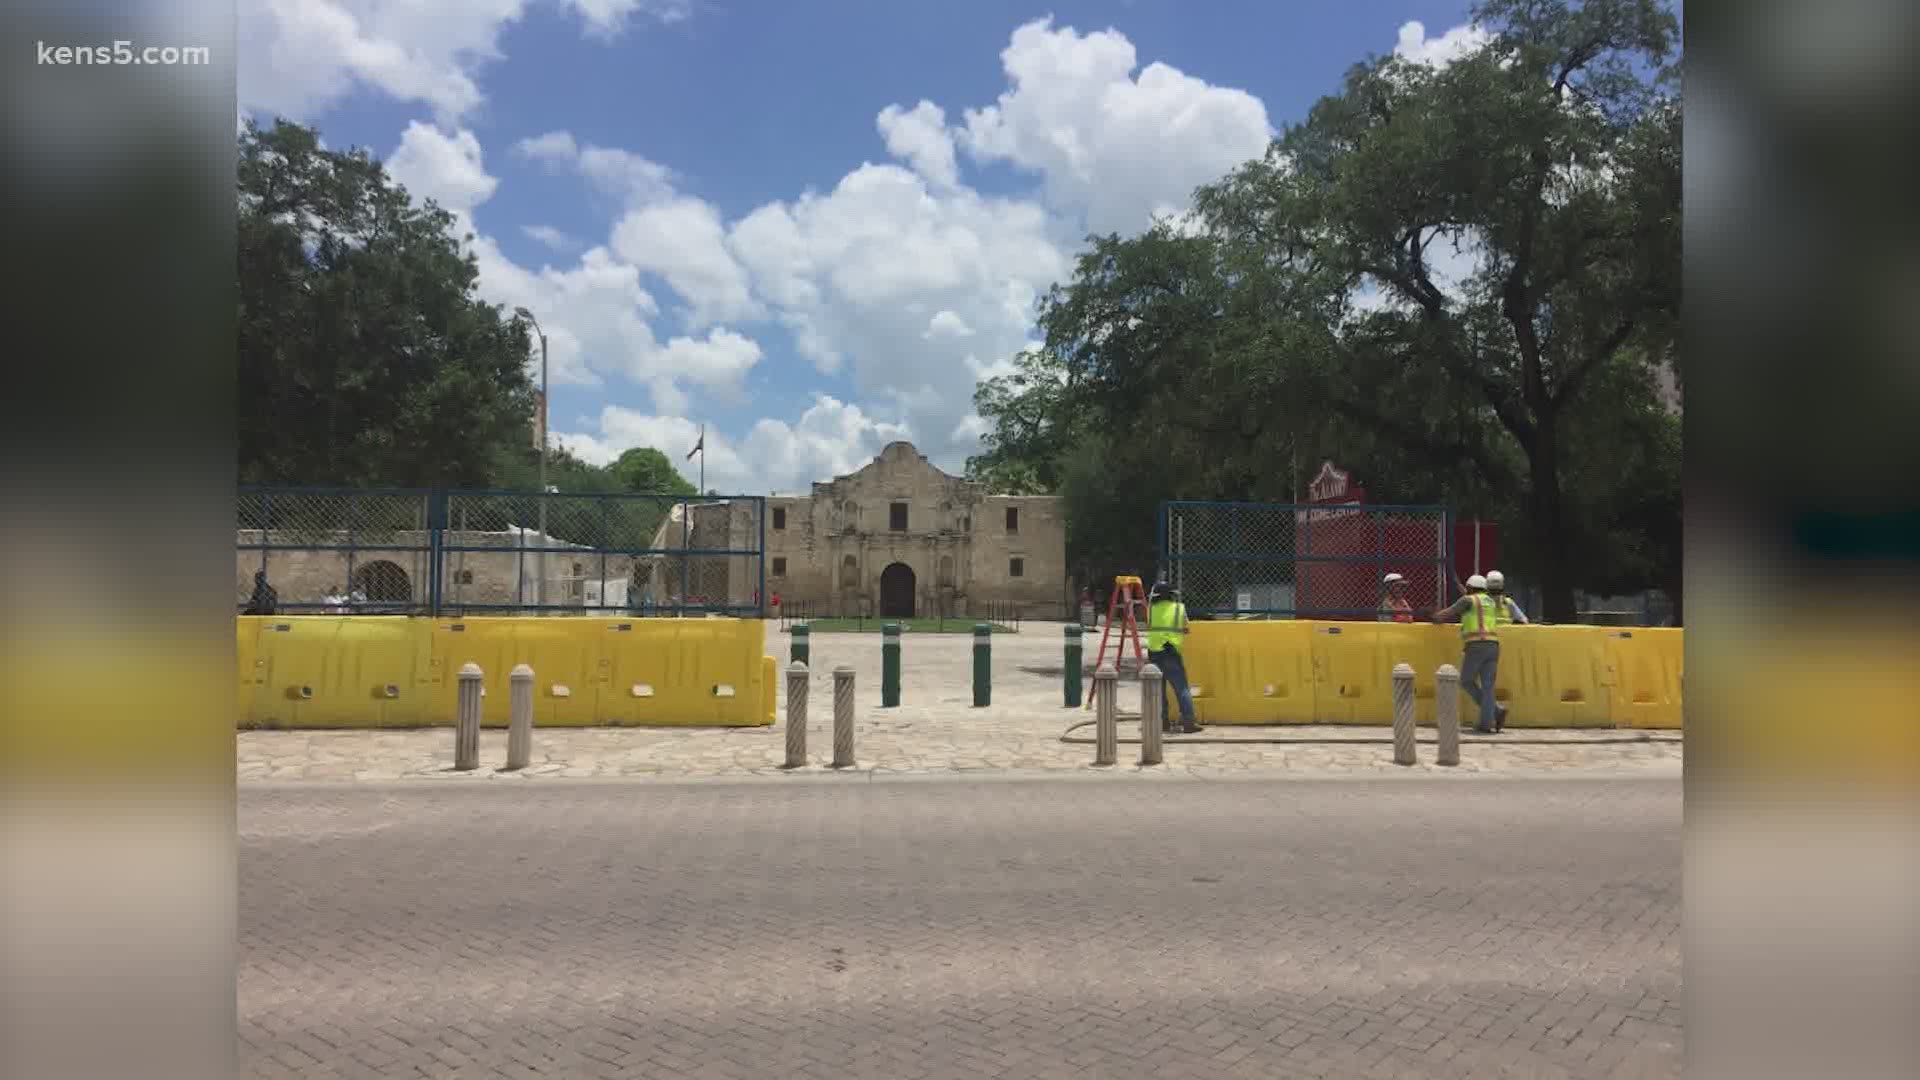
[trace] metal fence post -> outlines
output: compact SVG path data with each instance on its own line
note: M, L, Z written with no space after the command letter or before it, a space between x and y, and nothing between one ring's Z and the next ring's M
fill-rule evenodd
M510 771L526 768L530 764L534 690L534 672L527 664L519 664L510 672L510 717L506 769Z
M477 664L469 662L462 667L458 674L457 714L455 736L455 771L469 771L477 768L479 761L479 738L482 709L483 671Z
M990 706L991 698L991 642L992 628L989 623L976 623L973 630L973 706L977 708Z
M1417 763L1415 732L1413 670L1410 665L1401 662L1392 669L1394 764L1408 767Z
M1064 703L1067 708L1079 708L1082 704L1083 648L1083 628L1077 625L1068 625L1065 629L1064 668Z
M1459 671L1448 663L1439 667L1436 673L1436 721L1438 745L1436 763L1443 766L1458 766L1460 759L1459 697Z
M897 707L900 703L901 691L901 625L896 622L889 622L882 625L882 707L887 708Z
M804 624L795 624L791 629L790 662L810 664L810 627Z
M1102 664L1095 672L1093 691L1096 716L1096 766L1111 766L1117 764L1117 709L1116 696L1118 671L1110 661Z
M797 661L789 665L787 679L786 757L784 766L790 769L803 767L806 763L808 669L806 664Z
M854 746L854 714L855 672L851 666L843 665L834 670L834 745L832 766L836 768L852 767L855 763Z
M1162 736L1162 714L1164 707L1164 676L1156 665L1149 663L1142 668L1140 675L1141 701L1140 712L1141 742L1140 765L1145 766L1162 764L1163 759Z

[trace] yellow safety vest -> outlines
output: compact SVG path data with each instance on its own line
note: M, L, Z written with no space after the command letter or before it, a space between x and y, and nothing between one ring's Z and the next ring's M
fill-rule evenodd
M1497 640L1497 629L1500 623L1499 605L1486 593L1468 594L1469 606L1462 614L1460 624L1462 638L1468 640Z
M1493 597L1489 594L1494 606L1495 622L1496 627L1511 625L1515 624L1511 609L1504 594L1498 597Z
M1160 600L1151 604L1149 610L1147 648L1149 652L1157 652L1165 645L1172 644L1177 650L1183 643L1184 631L1179 628L1186 618L1184 604L1169 600Z

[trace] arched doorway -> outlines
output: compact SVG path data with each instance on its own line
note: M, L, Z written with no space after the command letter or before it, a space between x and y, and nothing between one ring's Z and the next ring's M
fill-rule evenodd
M886 567L880 578L880 615L885 618L913 618L915 607L916 583L914 571L905 563L895 563Z
M409 577L401 567L390 561L380 560L358 567L353 574L352 585L355 591L363 593L367 602L379 604L399 604L410 603L413 598Z

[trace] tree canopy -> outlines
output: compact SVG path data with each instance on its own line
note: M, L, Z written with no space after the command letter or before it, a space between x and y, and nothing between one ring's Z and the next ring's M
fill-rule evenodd
M1489 0L1474 12L1488 44L1442 67L1386 56L1359 64L1259 159L1197 192L1192 215L1133 237L1092 237L1072 279L1041 301L1042 347L976 393L976 409L991 425L973 475L1061 493L1074 511L1071 558L1084 567L1152 558L1154 502L1169 497L1290 501L1319 457L1340 459L1383 501L1437 502L1512 523L1514 565L1543 586L1548 619L1571 620L1575 587L1678 586L1678 423L1657 393L1660 368L1678 373L1680 137L1675 17L1654 0Z
M336 486L479 487L537 491L540 453L532 444L535 398L529 374L529 326L478 297L476 263L462 248L454 217L428 200L417 204L364 150L324 150L316 130L281 120L264 128L250 121L238 137L239 471L242 482ZM563 493L695 494L664 454L650 448L631 448L609 467L591 465L557 444L550 447L546 481ZM645 509L633 531L649 532L660 511Z
M240 474L244 481L355 485L473 485L487 482L497 447L526 440L533 408L527 331L474 293L478 269L453 234L454 219L430 201L418 206L366 152L323 150L315 130L282 121L267 130L250 123L238 139L238 393Z

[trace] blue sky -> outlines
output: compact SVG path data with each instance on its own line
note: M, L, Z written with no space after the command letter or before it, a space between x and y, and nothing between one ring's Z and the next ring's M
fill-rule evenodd
M1259 153L1270 133L1299 118L1355 61L1397 49L1439 63L1471 43L1464 3L1412 0L1213 3L1131 0L1102 3L760 2L708 0L241 0L241 110L258 120L281 115L317 126L329 146L362 145L381 157L416 196L433 196L472 228L486 298L532 309L551 336L555 436L589 460L606 460L632 445L655 445L678 461L708 424L708 485L738 492L794 491L856 467L892 438L909 438L940 465L957 471L978 442L970 392L1029 339L1032 299L1065 275L1087 230L1133 232L1184 206L1192 187Z

